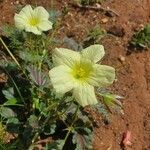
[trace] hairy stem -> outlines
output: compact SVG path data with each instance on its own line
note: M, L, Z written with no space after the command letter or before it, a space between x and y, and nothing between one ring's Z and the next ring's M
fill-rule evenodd
M22 69L21 65L19 63L12 53L11 52L1 37L0 36L0 40L3 45L9 54L15 62L19 67L20 68Z

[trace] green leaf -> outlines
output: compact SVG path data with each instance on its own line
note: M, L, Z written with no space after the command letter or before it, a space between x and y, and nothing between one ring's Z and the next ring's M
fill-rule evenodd
M88 123L86 122L90 123L90 121L87 115L82 109L82 108L78 110L77 114L78 118L80 118L84 123ZM72 114L74 114L76 110L77 105L73 103L68 107L68 108L66 112L67 115Z
M134 34L131 40L131 44L134 44L132 45L139 47L137 46L144 48L146 48L147 46L147 49L150 44L150 24L146 24L148 25L145 25L143 29Z
M123 113L122 104L119 99L123 99L123 97L109 93L102 93L104 94L100 94L103 98L103 102L107 108L110 112L115 111L120 112L118 113Z
M2 117L7 118L15 117L16 115L13 110L7 107L1 107L0 109L0 113Z
M6 90L3 90L2 93L4 94L5 98L9 100L10 99L15 99L14 96L14 89L11 87Z
M46 135L50 135L55 133L56 125L56 123L50 123L50 125L45 126L44 129L44 134Z
M49 80L48 75L43 72L36 67L32 65L31 65L27 67L27 69L29 72L31 80L37 85L40 86L44 87L48 87L49 83Z
M18 118L9 118L7 121L6 126L7 124L7 130L12 133L19 133L20 122L19 122Z
M74 131L73 139L72 140L75 145L76 143L76 147L75 150L92 150L92 145L93 135L91 130L87 128L82 128L78 131Z
M38 63L36 62L41 62L42 58L42 56L36 54L32 52L33 53L26 51L20 51L19 53L19 57L27 63L27 62Z
M12 71L17 70L18 67L16 63L12 61L11 60L7 61L3 59L1 59L0 63L0 67L1 67L7 70L7 72L11 72Z
M121 108L122 106L121 102L116 99L119 98L117 99L121 98L120 99L123 97L109 93L105 93L100 95L103 97L104 103L108 106L119 105Z
M48 144L47 143L45 150L62 150L65 143L65 141L63 140L58 140L52 143Z
M7 37L10 37L14 32L14 30L15 28L8 24L4 24L2 27L2 29L4 33Z
M34 128L37 128L38 126L38 119L35 115L31 115L28 119L29 125Z
M17 101L16 99L11 99L7 101L2 105L7 106L12 106L16 105Z

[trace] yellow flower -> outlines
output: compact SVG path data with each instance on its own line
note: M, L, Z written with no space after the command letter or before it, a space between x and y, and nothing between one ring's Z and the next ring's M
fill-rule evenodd
M115 69L109 66L96 64L104 55L105 54L104 49L105 48L101 45L96 44L88 47L84 49L80 52L76 52L68 49L62 48L57 48L54 50L53 57L53 61L55 65L55 67L49 71L49 75L53 86L57 93L61 93L63 94L69 91L72 91L75 99L81 106L92 105L98 103L94 90L94 86L99 87L104 87L109 85L112 84L115 78Z
M14 21L15 19L15 24L18 29L28 31L26 32L31 32L35 34L39 35L43 32L41 31L49 31L47 30L52 29L52 23L48 20L49 18L49 14L44 8L40 6L35 8L36 9L31 9L33 8L29 5L26 6L21 10L19 14L15 14Z

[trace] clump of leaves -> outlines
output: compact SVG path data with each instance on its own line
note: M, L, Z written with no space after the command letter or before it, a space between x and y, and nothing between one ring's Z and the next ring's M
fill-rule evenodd
M101 27L98 25L95 26L95 27L88 31L87 35L87 39L86 37L83 43L83 47L87 47L87 46L99 43L101 39L107 35L107 34L106 30Z
M131 44L135 46L136 47L148 48L150 45L150 25L148 24L149 25L145 25L143 29L133 35L131 42Z

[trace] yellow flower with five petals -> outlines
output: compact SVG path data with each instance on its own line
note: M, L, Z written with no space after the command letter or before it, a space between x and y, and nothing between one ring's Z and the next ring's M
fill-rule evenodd
M49 73L50 78L53 86L57 93L59 93L63 94L72 90L73 96L78 103L82 106L93 105L98 103L94 90L94 87L105 87L113 83L113 82L115 78L115 69L112 67L105 65L101 65L96 63L105 55L104 47L101 45L95 44L84 49L80 52L77 52L69 49L63 48L56 48L53 52L52 57L53 55L53 60L55 67L50 70Z
M49 14L43 7L39 6L34 9L31 9L33 8L29 5L26 5L20 12L19 14L15 14L14 18L15 22L15 26L19 29L21 30L25 30L27 32L31 32L35 34L39 35L43 32L41 31L49 31L47 30L52 29L52 22L51 22L47 19L49 19Z

